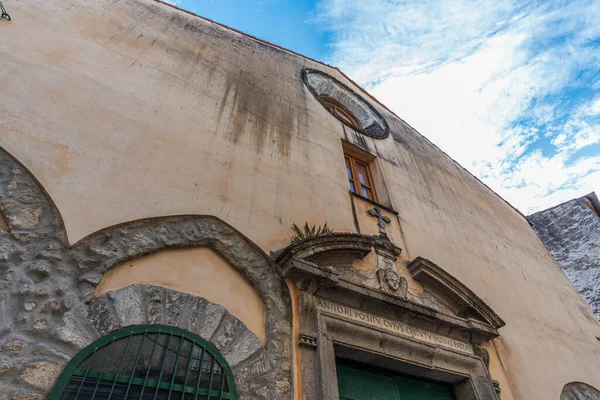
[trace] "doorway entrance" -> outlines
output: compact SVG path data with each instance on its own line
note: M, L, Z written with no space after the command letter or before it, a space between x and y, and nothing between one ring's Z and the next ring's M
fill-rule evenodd
M387 372L376 370L361 365L337 363L337 370L340 400L455 400L452 387L436 383L406 377Z

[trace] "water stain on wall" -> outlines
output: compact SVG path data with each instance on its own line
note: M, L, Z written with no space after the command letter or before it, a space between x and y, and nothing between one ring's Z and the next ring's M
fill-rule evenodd
M227 124L226 134L228 139L235 144L241 143L250 143L258 152L263 152L272 146L276 148L280 156L285 157L289 156L291 141L291 136L295 129L296 119L294 110L285 100L273 101L277 95L270 91L266 90L254 79L249 71L245 70L242 74L234 76L225 76L224 94L218 108L217 125ZM226 108L229 112L225 113Z

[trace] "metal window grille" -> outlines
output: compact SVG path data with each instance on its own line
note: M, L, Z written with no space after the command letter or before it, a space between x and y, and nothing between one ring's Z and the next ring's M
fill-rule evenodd
M198 336L178 328L156 325L142 325L118 330L96 341L76 355L66 367L49 396L49 400L163 400L167 399L190 400L220 400L237 398L232 372L226 361L216 348Z

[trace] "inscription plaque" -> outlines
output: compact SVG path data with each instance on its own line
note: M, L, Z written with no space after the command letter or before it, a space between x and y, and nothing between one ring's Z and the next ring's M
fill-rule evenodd
M397 335L402 336L432 344L469 354L474 354L471 344L467 343L436 333L401 322L389 319L325 300L318 298L316 300L319 309L328 313L338 315L350 320L373 326Z

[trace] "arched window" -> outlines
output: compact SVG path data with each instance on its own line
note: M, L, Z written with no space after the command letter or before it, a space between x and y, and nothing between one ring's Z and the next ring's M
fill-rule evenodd
M359 123L357 118L343 105L330 96L322 93L319 97L323 102L330 112L340 118L349 125L353 127L354 129L358 129Z
M198 336L181 329L158 325L143 325L121 329L101 338L84 349L71 360L59 378L49 397L50 400L95 400L158 399L207 400L236 399L236 392L232 372L226 361L215 347Z

